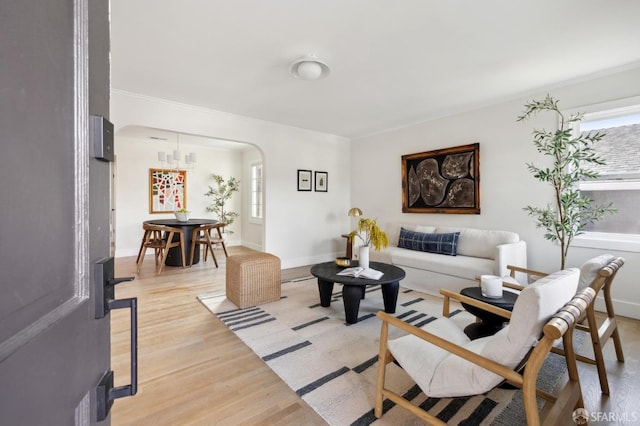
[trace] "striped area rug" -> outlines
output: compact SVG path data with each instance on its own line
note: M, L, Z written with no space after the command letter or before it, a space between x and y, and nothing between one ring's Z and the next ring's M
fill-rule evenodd
M366 298L361 302L358 324L346 324L345 320L340 285L335 285L331 307L325 308L320 306L317 286L315 278L283 283L281 301L240 310L222 294L199 296L200 301L245 343L303 399L331 425L418 425L423 423L403 409L385 400L385 413L381 419L376 419L373 414L380 322L374 314L384 306L379 285L367 287ZM497 388L484 395L462 398L427 398L405 373L393 363L387 369L388 386L449 424L466 425L508 425L525 424L520 391ZM441 315L442 299L401 288L395 316L419 327ZM555 364L546 369L548 384L542 386L550 391L563 368L562 358L556 356ZM474 321L474 317L463 310L453 310L451 318L461 327ZM390 328L390 339L401 335L397 329Z

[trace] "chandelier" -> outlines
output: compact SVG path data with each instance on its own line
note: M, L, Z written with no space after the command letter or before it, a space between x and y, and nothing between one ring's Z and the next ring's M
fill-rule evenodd
M182 158L180 148L180 134L178 133L176 134L177 138L176 148L171 152L160 151L157 153L158 159L164 169L164 163L166 162L169 169L179 169L181 165ZM194 151L184 155L184 167L191 169L195 168L195 165L197 161L197 155Z

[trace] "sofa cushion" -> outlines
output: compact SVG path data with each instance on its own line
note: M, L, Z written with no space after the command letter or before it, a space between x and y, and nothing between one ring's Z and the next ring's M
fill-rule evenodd
M390 260L392 264L402 267L418 269L451 276L458 277L470 280L475 280L477 276L484 274L494 274L494 267L495 263L494 260L468 256L446 256L438 254L411 250L391 246L383 251L386 261Z
M400 234L400 230L403 228L407 230L412 231L427 233L434 233L436 228L435 226L424 225L406 224L400 224L394 223L389 225L385 226L385 230L388 234L390 246L396 246L399 239Z
M479 257L489 259L495 259L496 253L496 246L504 244L519 242L519 238L518 234L510 231L486 230L469 228L437 227L435 232L442 233L460 232L457 250L458 255Z
M442 254L455 256L457 252L457 245L459 236L459 232L449 233L442 233L436 234L411 231L401 228L398 243L398 247L407 249L432 253Z

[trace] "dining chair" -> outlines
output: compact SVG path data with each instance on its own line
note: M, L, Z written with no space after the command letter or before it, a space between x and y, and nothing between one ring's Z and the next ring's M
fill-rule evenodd
M588 307L585 313L579 320L576 329L586 332L590 335L593 351L593 357L580 354L576 354L576 360L596 366L599 378L602 394L609 395L610 391L603 353L603 348L611 337L613 341L617 360L624 363L624 357L620 335L617 324L611 293L611 288L615 277L618 271L624 264L624 259L610 254L603 254L587 261L581 266L578 289L589 287L593 288L597 295L601 290L604 300L606 317L599 326L595 311L595 298ZM544 272L508 265L511 278L517 272L524 273L533 278L545 276ZM516 289L523 287L513 283L506 283L510 287ZM562 348L553 348L553 352L563 354Z
M227 249L226 248L225 241L222 235L222 231L227 224L228 223L221 222L217 222L213 227L217 232L217 237L213 236L211 238L212 244L220 244L222 247L225 254L225 257L228 257Z
M522 389L526 421L528 425L540 425L541 421L536 396L554 403L550 411L543 407L544 424L567 424L574 409L584 407L573 347L573 331L576 321L583 313L595 295L595 291L588 287L576 293L579 271L575 268L551 274L528 286L521 293L512 311L503 313L510 317L510 324L493 336L470 340L454 322L445 316L418 328L382 311L376 315L382 320L374 414L378 418L382 418L385 398L410 412L430 424L446 425L442 421L392 390L395 380L386 381L386 377L391 374L407 374L428 397L460 397L486 393L506 381L512 385ZM542 365L557 338L562 338L567 352L565 359L568 373L568 380L558 394L551 394L537 389L536 381ZM388 340L390 325L408 333L394 340ZM392 365L387 373L387 365L396 362L404 373Z
M138 265L137 271L139 274L144 258L144 254L148 248L153 248L156 259L156 268L159 275L162 271L170 249L174 247L179 247L181 253L182 267L186 268L186 263L184 237L184 233L182 229L163 225L157 225L145 224L150 230L142 244L141 251L141 256ZM159 234L164 236L159 239L151 237ZM162 254L158 263L158 252ZM174 241L176 233L178 235L178 239Z
M143 229L144 231L136 261L137 269L139 273L141 266L147 248L153 248L156 267L157 267L162 256L162 249L163 245L162 240L162 232L154 225L143 223Z
M217 224L205 224L193 229L191 237L191 250L189 266L193 265L196 244L204 246L203 260L206 261L208 252L210 252L214 261L216 268L219 267L213 248L213 244L214 238L211 232Z

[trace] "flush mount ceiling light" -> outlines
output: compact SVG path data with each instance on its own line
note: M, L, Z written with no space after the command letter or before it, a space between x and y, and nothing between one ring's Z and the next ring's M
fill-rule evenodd
M290 70L291 73L294 77L306 80L318 80L326 77L330 74L330 69L326 63L320 60L313 54L309 54L297 60L291 65Z

